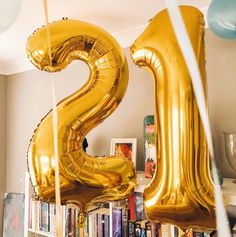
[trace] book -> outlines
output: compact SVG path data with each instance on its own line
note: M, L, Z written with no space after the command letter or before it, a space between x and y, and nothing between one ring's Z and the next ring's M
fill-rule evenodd
M66 207L66 208L65 212L66 210L65 223L65 236L70 236L71 234L70 230L71 232L71 208Z
M171 225L169 224L162 224L161 227L161 237L172 237L171 234Z
M145 163L145 177L148 178L152 178L155 172L156 168L156 144L155 140L154 121L154 117L153 115L149 115L144 118L144 153L145 159L144 157Z
M49 220L50 226L49 230L50 228L50 233L54 235L56 234L56 225L55 227L56 219L56 207L54 203L50 203L49 206Z
M197 237L203 237L202 233L203 234L202 232L194 231L194 235L192 236Z
M97 213L97 237L104 237L104 214L102 213Z
M122 237L122 209L118 207L113 207L112 210L112 237Z
M77 209L75 209L75 236L78 237L79 237L80 233L79 218L79 210ZM87 230L87 217L85 220L84 226L84 230L88 231Z
M141 223L137 222L135 222L135 237L141 237Z
M152 233L151 224L150 222L147 222L145 226L146 232L146 237L152 237Z
M136 192L132 195L134 195L134 199L135 213L136 221L140 221L146 219L145 216L144 212L143 197L143 193L139 192Z
M135 222L133 221L129 220L129 237L135 237Z
M47 232L49 232L49 204L45 202L40 202L39 205L39 230Z
M159 232L160 225L154 222L149 223L151 224L151 229L152 237L157 237Z
M110 218L109 214L104 214L104 237L110 237Z
M75 219L76 219L75 214L75 209L73 208L69 209L71 210L70 221L70 237L75 237L75 230L76 226Z
M30 198L29 203L29 209L28 214L29 212L28 217L28 228L32 229L32 198Z
M146 230L143 228L141 228L141 237L146 237Z
M132 221L136 221L135 205L135 198L133 193L129 198L129 202L130 216L130 220Z
M129 209L126 207L122 209L122 237L128 237L128 226L129 228L128 224L129 224L128 222L130 217L129 216Z

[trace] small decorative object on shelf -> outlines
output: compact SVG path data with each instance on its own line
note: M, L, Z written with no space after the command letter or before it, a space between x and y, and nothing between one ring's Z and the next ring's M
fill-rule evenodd
M152 178L155 172L156 166L156 146L154 128L154 117L153 115L149 115L144 118L144 146L145 164L145 177L148 178Z
M236 171L236 132L231 132L233 133L228 132L224 132L224 141L226 157L229 163L231 168L235 171ZM232 181L235 183L236 183L236 180Z

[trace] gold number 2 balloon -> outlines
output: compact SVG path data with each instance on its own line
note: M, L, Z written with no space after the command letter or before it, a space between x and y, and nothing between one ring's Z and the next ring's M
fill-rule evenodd
M96 202L111 201L126 198L133 190L135 183L135 173L133 165L128 159L120 157L101 157L95 158L88 155L84 152L82 145L84 138L88 132L100 123L113 112L121 101L126 91L128 80L128 68L126 59L122 50L116 41L107 33L98 27L87 23L76 20L59 20L48 25L50 32L52 63L50 63L49 49L47 44L46 27L43 27L34 32L29 38L27 44L27 54L32 63L40 69L50 72L55 72L64 69L71 61L79 59L87 63L90 70L90 75L86 84L76 92L66 98L57 105L58 121L58 140L61 198L63 202L72 203L78 206L83 214L91 204ZM28 165L32 183L36 193L42 200L51 201L55 199L55 164L53 144L52 112L49 112L42 120L35 131L31 140L28 152Z
M215 225L213 186L210 175L209 168L209 159L206 141L190 78L167 11L166 9L155 16L151 21L149 25L134 43L131 47L131 54L134 61L137 65L146 67L151 70L154 78L155 96L155 124L157 124L155 133L158 146L159 160L157 161L158 167L157 171L151 183L144 191L144 200L148 218L155 221L161 221L175 224L183 228L191 226L196 227L213 228ZM202 14L196 8L188 6L182 6L181 11L201 72L204 88L206 85L204 43L204 23Z

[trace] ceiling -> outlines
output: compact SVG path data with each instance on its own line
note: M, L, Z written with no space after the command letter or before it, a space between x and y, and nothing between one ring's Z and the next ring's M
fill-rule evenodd
M48 9L49 21L57 20L66 17L73 19L78 19L98 25L112 34L120 43L124 47L128 47L142 31L149 20L157 13L165 7L164 0L121 0L117 1L105 0L66 0L48 0ZM8 75L28 70L33 68L26 57L25 48L27 39L36 29L45 24L43 1L23 0L21 10L15 23L6 31L0 34L0 74ZM185 5L194 5L205 12L211 0L179 0L179 3Z

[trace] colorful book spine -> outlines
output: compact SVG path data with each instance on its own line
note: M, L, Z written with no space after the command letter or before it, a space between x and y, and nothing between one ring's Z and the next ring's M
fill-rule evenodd
M104 214L104 237L110 237L110 216L108 214Z
M39 230L47 232L49 232L49 207L48 203L42 202L40 202L39 206L40 210L39 215Z
M198 232L194 231L194 237L202 237L203 235L203 233L202 232Z
M75 219L75 209L71 209L70 222L70 237L75 237L75 230L76 226Z
M155 138L154 121L154 117L153 115L149 115L144 118L144 147L145 165L145 177L150 178L152 178L155 172L156 166L156 145Z
M134 201L136 221L140 221L145 219L144 209L143 200L143 193L137 192L136 192L132 195L134 195Z
M56 209L55 204L51 203L49 205L49 217L50 229L50 233L53 235L57 234L56 233L56 229L55 225L56 221Z
M154 223L156 222L152 222L150 223L151 227L151 235L152 233L151 237L157 237L159 232L158 224Z
M135 237L135 222L133 221L129 220L129 237Z
M104 214L100 213L97 213L97 229L98 229L97 233L97 237L104 237Z
M135 237L141 237L141 224L137 222L135 222Z
M75 236L78 237L80 236L80 230L79 221L78 223L79 219L78 221L79 215L79 211L77 208L75 211ZM84 229L87 230L87 217L84 224Z
M129 228L128 224L129 224L128 222L130 217L129 216L129 210L128 208L124 208L122 211L122 237L128 237L128 228Z
M152 233L151 224L150 222L147 222L145 226L146 232L146 237L152 237Z
M69 236L71 235L70 231L71 229L70 225L71 227L71 221L70 223L71 219L71 209L67 207L66 208L66 212L65 227L65 236Z
M161 237L171 237L171 233L170 224L162 224L161 227Z
M93 220L93 214L92 213L88 213L88 235L89 237L93 237L93 223L94 225Z
M130 216L130 220L132 221L136 221L135 206L135 199L134 194L129 197L129 202Z
M112 237L122 237L122 209L117 207L113 207L112 210Z

